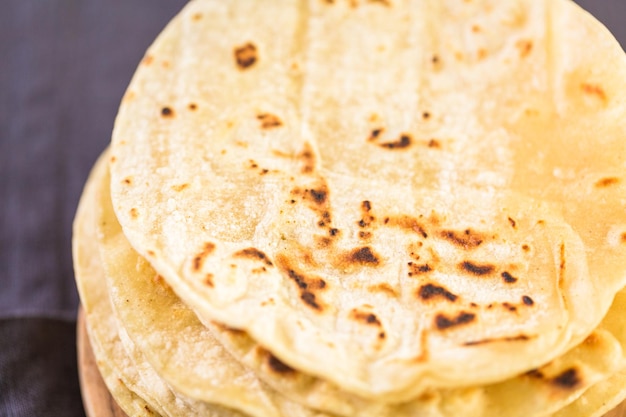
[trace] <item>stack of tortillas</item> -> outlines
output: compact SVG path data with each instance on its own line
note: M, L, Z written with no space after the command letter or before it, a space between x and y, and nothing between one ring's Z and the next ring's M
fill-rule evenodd
M98 366L115 398L129 415L294 417L602 416L626 398L626 221L626 55L606 28L568 0L194 0L171 22L145 55L122 101L111 144L93 170L80 203L74 227L74 254L77 281Z

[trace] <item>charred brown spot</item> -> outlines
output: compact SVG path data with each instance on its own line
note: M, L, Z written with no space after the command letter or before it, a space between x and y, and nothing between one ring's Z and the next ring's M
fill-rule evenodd
M595 187L600 188L608 187L609 186L618 184L620 182L619 178L615 177L609 177L601 179L595 183Z
M443 231L438 235L442 238L450 242L467 250L476 248L482 244L484 240L483 236L475 232L474 233L471 229L467 229L463 232L447 231Z
M195 111L197 108L198 107L197 104L193 103L189 103L188 105L188 109L192 111Z
M379 332L378 337L380 339L385 339L386 335L385 332Z
M378 265L380 261L379 257L375 253L369 246L359 248L355 249L348 253L346 257L347 262L360 264L361 265L373 266Z
M508 272L507 273L506 271L501 273L501 277L502 277L505 283L514 283L518 281L518 278L515 277Z
M626 244L626 232L625 232L620 235L620 239L621 243Z
M556 386L560 388L570 389L574 388L579 385L582 381L578 372L576 368L571 368L552 378L551 382Z
M522 298L522 301L525 305L530 306L534 305L534 300L530 297L526 295L525 294Z
M381 284L372 285L367 288L371 292L379 292L387 295L392 297L396 297L398 296L398 292L392 287L389 284L385 283L379 283Z
M516 306L511 304L507 302L502 303L502 305L505 309L506 309L511 312L515 312L517 311L517 307Z
M302 152L298 156L302 163L301 172L305 174L312 173L315 169L315 155L311 146L308 142L304 144L304 148Z
M406 229L410 230L419 234L424 238L428 238L428 234L426 229L424 225L415 218L405 215L396 216L386 217L383 222L386 226L393 227L398 227L402 229Z
M314 291L323 290L327 285L323 279L316 277L308 277L294 267L290 262L289 257L279 254L276 258L276 264L296 284L300 292L300 297L306 304L314 309L319 311L323 310L322 303L318 300Z
M428 147L431 148L440 149L441 147L441 143L436 139L430 139L427 144Z
M175 191L179 192L189 187L190 185L189 183L185 183L183 184L173 185L172 188Z
M461 312L456 316L451 318L443 314L438 314L435 318L435 324L438 330L445 330L454 327L462 325L467 324L475 320L476 316L475 314L466 312Z
M423 300L429 300L435 298L442 298L447 300L453 302L457 300L458 296L452 293L443 287L439 286L430 283L421 286L418 291L418 296Z
M154 57L151 55L146 55L142 61L143 64L147 66L151 65L154 61Z
M508 220L511 226L511 227L515 229L516 228L516 224L517 224L515 220L513 218L509 217L508 216Z
M126 177L125 179L124 177L123 183L127 185L131 185L132 183L132 177Z
M315 294L307 291L305 291L301 293L301 299L308 305L316 310L321 311L322 309L321 305L317 302Z
M533 46L533 42L530 40L520 40L516 42L515 46L518 48L519 52L520 58L524 58L529 55L532 50Z
M408 276L411 277L415 275L421 275L432 271L433 269L428 263L424 264L417 264L413 262L409 262L408 264L409 268Z
M131 207L130 212L131 217L135 218L138 217L138 209L136 208L132 208Z
M174 116L174 112L171 108L166 106L161 109L161 115L166 118L170 118Z
M423 112L422 115L423 119L429 119L431 116L432 115L428 112Z
M242 250L235 253L233 256L243 258L248 258L262 261L268 266L273 266L273 263L271 262L266 254L258 249L254 248L247 248Z
M398 140L393 142L391 142L381 143L380 146L387 149L400 149L409 147L411 144L411 137L407 134L402 134Z
M371 232L363 231L359 231L358 235L360 239L364 240L368 240L372 237L372 233Z
M377 128L372 130L368 139L368 141L373 141L377 139L380 136L384 129L382 128Z
M212 288L214 287L214 283L213 281L214 275L211 273L207 273L204 278L204 284Z
M371 207L371 202L367 200L363 201L361 206L364 211L369 212L371 210L372 206Z
M235 58L236 62L240 69L246 69L250 67L256 63L258 58L257 55L257 48L253 43L249 42L241 46L235 48L234 53Z
M369 312L361 311L357 309L352 309L350 316L354 320L362 322L369 325L382 326L382 324L375 314Z
M481 276L491 274L495 269L494 265L486 264L478 264L474 262L470 261L465 261L459 264L460 269L475 275Z
M582 85L581 83L581 88L584 93L590 95L595 96L601 100L601 101L606 102L607 100L607 96L604 90L601 86L594 84L587 83L583 83Z
M314 202L321 205L322 204L326 201L327 195L327 190L323 189L310 189L308 190L307 190L309 194L312 198Z
M275 115L268 113L261 113L257 115L257 119L261 122L261 128L265 129L269 129L282 126L282 121Z
M538 369L534 369L527 372L526 373L527 376L534 378L542 379L544 378L544 374L539 370Z
M332 229L329 229L329 235L333 237L337 236L339 233L340 232L339 229L334 228L330 228Z
M206 242L204 246L202 251L193 258L192 266L194 271L197 272L201 269L205 259L213 252L215 248L215 244L210 242Z
M530 246L526 244L523 244L522 246L522 250L526 251L524 252L529 252L530 250Z
M295 372L295 370L284 363L277 358L277 357L270 353L268 353L267 363L270 369L275 372L281 374L290 374Z

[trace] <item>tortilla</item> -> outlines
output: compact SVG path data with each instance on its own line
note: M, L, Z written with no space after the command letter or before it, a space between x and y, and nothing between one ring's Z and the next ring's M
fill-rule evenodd
M100 248L114 309L129 337L163 379L185 395L234 407L238 404L248 407L245 411L261 416L296 416L314 412L305 407L317 408L344 416L396 417L423 416L441 417L498 415L504 417L526 417L530 415L547 415L573 402L590 387L616 373L626 363L622 346L626 347L626 328L616 328L614 321L626 307L626 302L615 306L609 316L611 333L601 325L582 343L563 356L527 374L491 385L447 390L431 390L427 394L402 404L389 404L357 397L326 382L301 374L278 361L270 352L259 346L250 346L250 356L264 364L255 371L266 371L275 376L279 391L274 391L231 357L218 341L143 258L134 251L125 238L111 206L108 177L102 174L100 202ZM240 332L224 329L224 333L237 334L236 338L246 338ZM275 408L267 407L259 398L270 400ZM237 356L247 358L240 349ZM287 397L301 404L292 403Z
M245 332L287 366L328 381L349 392L386 402L404 402L430 389L475 386L505 380L549 362L583 341L603 318L615 293L626 283L626 226L624 162L626 158L626 57L615 40L602 25L569 1L508 0L504 1L308 1L230 2L200 0L191 2L152 45L130 85L119 112L112 140L111 188L114 210L131 245L205 322L216 321Z
M88 334L98 367L107 387L117 403L129 416L160 416L244 417L242 414L217 406L190 400L179 394L171 391L169 387L146 362L139 351L129 343L124 344L132 350L127 351L122 340L124 336L120 331L110 302L104 273L98 252L97 223L97 210L99 182L101 178L107 171L108 155L105 151L96 163L88 179L76 213L73 235L73 257L77 285L85 314Z

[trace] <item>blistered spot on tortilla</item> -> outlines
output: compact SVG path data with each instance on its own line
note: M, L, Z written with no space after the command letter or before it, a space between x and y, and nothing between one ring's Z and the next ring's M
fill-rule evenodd
M409 271L408 274L409 277L413 277L413 276L425 274L430 272L434 269L427 263L422 264L418 264L413 262L408 262Z
M305 174L309 174L315 171L316 160L314 152L312 146L307 142L305 142L303 151L298 154L298 158L299 158L302 164L301 172Z
M205 285L212 288L214 287L214 283L213 280L214 278L214 274L210 273L207 273L205 276L203 281Z
M267 255L259 249L251 247L252 248L247 248L239 251L234 254L235 257L252 259L255 260L259 260L263 262L268 266L273 266L273 264Z
M203 16L202 13L198 12L194 13L191 17L193 21L197 21L201 20Z
M315 292L323 290L328 286L322 278L316 277L308 277L294 267L291 263L288 256L279 253L276 257L276 263L279 269L285 273L296 285L300 292L300 296L301 300L314 309L318 311L323 311L323 304L317 298Z
M531 52L533 48L533 44L532 40L518 40L515 45L518 49L520 58L524 58L528 56Z
M318 303L316 299L316 295L312 293L307 291L303 291L301 294L301 299L308 305L316 310L321 311L323 310L322 306Z
M112 163L115 163L117 159L116 156L111 156L109 160L111 164Z
M556 386L560 388L567 389L573 389L580 385L582 382L581 376L576 368L571 368L566 370L560 374L551 379L551 383Z
M620 179L616 177L607 177L599 180L593 185L598 188L602 188L618 184L620 181Z
M622 244L626 244L626 232L625 232L620 235L620 240Z
M508 216L509 225L510 223L511 227L515 229L517 225L516 221L513 218L509 217Z
M360 322L368 325L372 325L380 327L382 326L382 324L376 315L370 312L366 311L362 311L355 308L350 313L350 318Z
M357 248L347 253L344 257L346 263L351 264L357 264L367 266L375 266L380 264L380 259L378 255L368 246Z
M130 212L129 212L132 218L137 218L139 214L138 209L133 207L133 208L130 209Z
M154 61L154 57L153 56L148 54L148 55L145 56L142 61L142 64L147 66L151 65Z
M524 334L522 334L515 336L509 336L498 338L488 338L480 340L464 342L463 345L466 346L474 346L479 345L496 342L506 342L525 341L530 340L531 337Z
M175 114L173 109L171 107L165 106L161 108L161 116L165 118L173 118Z
M373 293L381 293L394 298L398 296L398 292L390 285L387 283L380 283L378 284L372 285L368 287L368 290Z
M202 251L193 258L192 263L192 268L194 272L200 271L206 258L215 250L215 244L210 242L206 242L203 247Z
M422 118L426 120L428 120L431 116L430 112L426 111L425 110L422 114Z
M187 188L191 186L190 185L189 183L182 183L184 184L173 185L172 188L173 190L178 192L182 191Z
M581 86L582 92L588 95L595 97L599 99L606 104L608 98L604 90L600 85L588 83L582 83Z
M511 304L507 302L502 303L502 305L505 309L506 309L511 312L515 312L517 311L517 307L516 306Z
M430 139L427 144L428 147L432 149L441 149L441 142L436 139Z
M525 244L524 243L521 247L523 251L528 252L529 252L531 248L530 247L529 245Z
M488 275L492 273L495 269L495 266L490 264L479 264L472 261L465 261L459 264L460 269L470 273L471 274L479 276Z
M488 53L488 51L484 48L479 48L477 52L477 58L480 60L484 59L487 57Z
M505 283L514 283L518 281L518 278L515 277L508 272L506 271L505 271L501 273L501 277L502 277Z
M282 126L282 122L278 116L268 113L261 113L257 115L257 119L261 122L261 129L269 129L278 127Z
M438 314L435 318L435 325L438 330L444 330L466 324L470 323L476 319L476 315L474 313L464 312L463 311L454 317L449 317L443 314Z
M373 141L377 139L384 130L383 128L377 128L372 130L369 137L368 136L368 141Z
M406 133L401 135L399 139L397 141L381 143L378 145L382 147L382 148L391 149L401 149L406 148L410 146L412 141L411 136Z
M249 42L241 46L235 48L234 53L235 59L238 66L242 71L249 68L256 63L258 59L257 50L256 46L253 43Z
M423 300L442 299L454 302L458 299L458 296L452 293L442 286L437 285L430 283L421 286L417 292L418 297Z
M442 232L438 235L442 238L450 242L467 250L473 249L481 245L485 238L483 235L470 229L467 229L462 232L458 232L449 230L440 231Z
M424 225L417 219L413 217L406 215L397 215L395 216L389 216L384 218L383 223L385 226L392 227L397 227L415 232L419 234L424 238L428 238L428 234L426 229Z
M482 29L479 24L473 24L471 28L471 31L474 33L479 33L483 30Z
M127 177L123 179L123 183L127 185L132 185L132 177Z
M530 306L534 305L534 300L529 296L526 295L522 296L522 301L525 305Z
M192 111L193 111L197 110L197 106L198 107L196 103L189 103L188 105L188 109Z

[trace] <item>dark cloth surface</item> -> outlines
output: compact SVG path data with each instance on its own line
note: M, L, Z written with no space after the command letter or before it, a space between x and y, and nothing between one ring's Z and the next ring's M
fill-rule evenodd
M82 186L95 159L108 143L117 106L135 68L146 48L166 23L187 1L180 0L1 0L0 12L0 416L83 416L77 381L75 342L75 318L78 301L74 283L71 259L71 225ZM626 46L626 0L579 0L581 4L607 25Z

